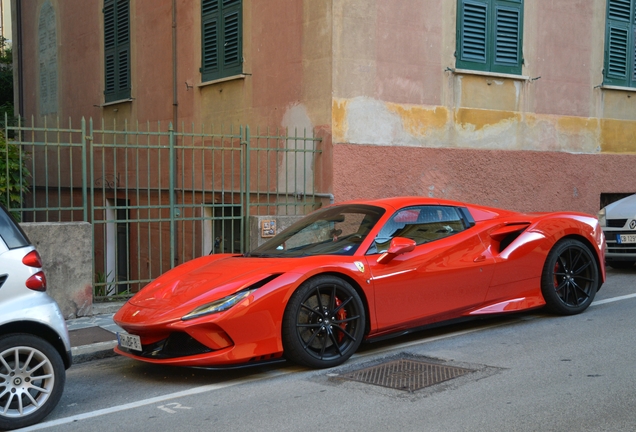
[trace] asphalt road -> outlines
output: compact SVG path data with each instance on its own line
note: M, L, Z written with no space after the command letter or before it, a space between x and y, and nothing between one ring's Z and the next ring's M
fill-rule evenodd
M315 371L287 364L230 371L214 371L158 367L118 357L76 365L69 370L65 392L60 404L44 422L24 430L71 431L163 431L167 430L284 431L405 431L636 431L636 271L608 270L608 279L590 308L582 314L570 317L558 317L536 312L486 320L419 333L378 344L366 345L343 366L327 370ZM347 373L401 358L469 369L473 372L430 387L411 392L357 382L342 378Z

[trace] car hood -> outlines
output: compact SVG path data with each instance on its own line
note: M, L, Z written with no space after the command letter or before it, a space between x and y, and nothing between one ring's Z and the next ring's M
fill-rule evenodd
M284 273L289 264L283 266L282 259L262 258L249 258L233 255L217 255L199 258L174 268L147 285L138 293L130 299L129 303L135 306L154 309L170 308L184 305L195 300L198 305L205 301L214 301L249 287L275 275Z
M636 217L636 195L632 195L627 197L610 204L606 208L606 219L630 219Z

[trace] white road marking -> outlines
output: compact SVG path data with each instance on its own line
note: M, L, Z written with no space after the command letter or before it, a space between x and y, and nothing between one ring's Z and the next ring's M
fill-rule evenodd
M242 384L259 381L264 379L271 378L281 375L286 375L294 371L284 372L275 372L263 373L248 378L233 380L234 381L217 384L213 384L197 387L191 389L159 396L130 403L80 414L64 418L41 423L19 430L24 432L29 431L33 431L61 425L109 414L154 404L177 398L215 391Z
M626 295L605 299L596 301L596 300L589 306L595 306L614 302L633 298L636 298L636 294L628 294L630 295Z
M291 374L308 369L300 367L286 369L286 371L273 371L256 375L248 378L232 380L231 382L201 386L186 390L117 406L41 423L18 430L23 432L39 430L105 415L154 404L177 398L215 391L235 386ZM359 354L353 354L352 359L365 357L402 349L417 345L428 343L485 330L508 324L509 323L498 323L482 327L454 332L438 336L385 347ZM595 301L590 306L599 305L636 298L636 293ZM526 317L521 320L533 319Z
M178 411L174 411L174 409L189 410L193 408L185 406L184 406L179 403L174 402L158 406L157 408L171 414L174 414Z

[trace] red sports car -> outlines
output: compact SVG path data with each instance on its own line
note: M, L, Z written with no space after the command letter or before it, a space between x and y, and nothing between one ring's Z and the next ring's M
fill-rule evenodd
M568 315L585 311L605 279L604 257L605 241L596 217L572 212L526 214L456 202L414 197L342 203L315 211L254 250L243 255L223 254L206 256L185 263L159 277L130 299L115 315L115 322L127 332L119 335L117 353L147 362L185 366L227 367L286 358L297 363L316 368L332 367L346 361L364 341L399 335L439 322L546 307L554 313Z

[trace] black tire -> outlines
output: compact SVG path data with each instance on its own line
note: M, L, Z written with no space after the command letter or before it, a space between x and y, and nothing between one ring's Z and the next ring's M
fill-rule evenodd
M349 283L335 276L318 276L302 284L291 297L286 307L283 322L282 334L284 351L287 358L296 363L314 368L326 368L336 366L343 363L357 350L364 336L366 319L364 305L358 294Z
M620 261L606 260L606 264L611 267L615 269L629 269L633 267L635 263L634 261Z
M41 338L28 334L12 334L0 338L0 430L6 430L26 427L37 423L50 413L58 403L63 392L66 377L64 364L62 358L53 346Z
M543 295L546 302L546 307L552 312L563 315L571 315L580 313L587 309L592 302L596 293L600 278L598 266L592 252L580 241L573 239L565 239L557 243L549 253L544 265L541 282Z

